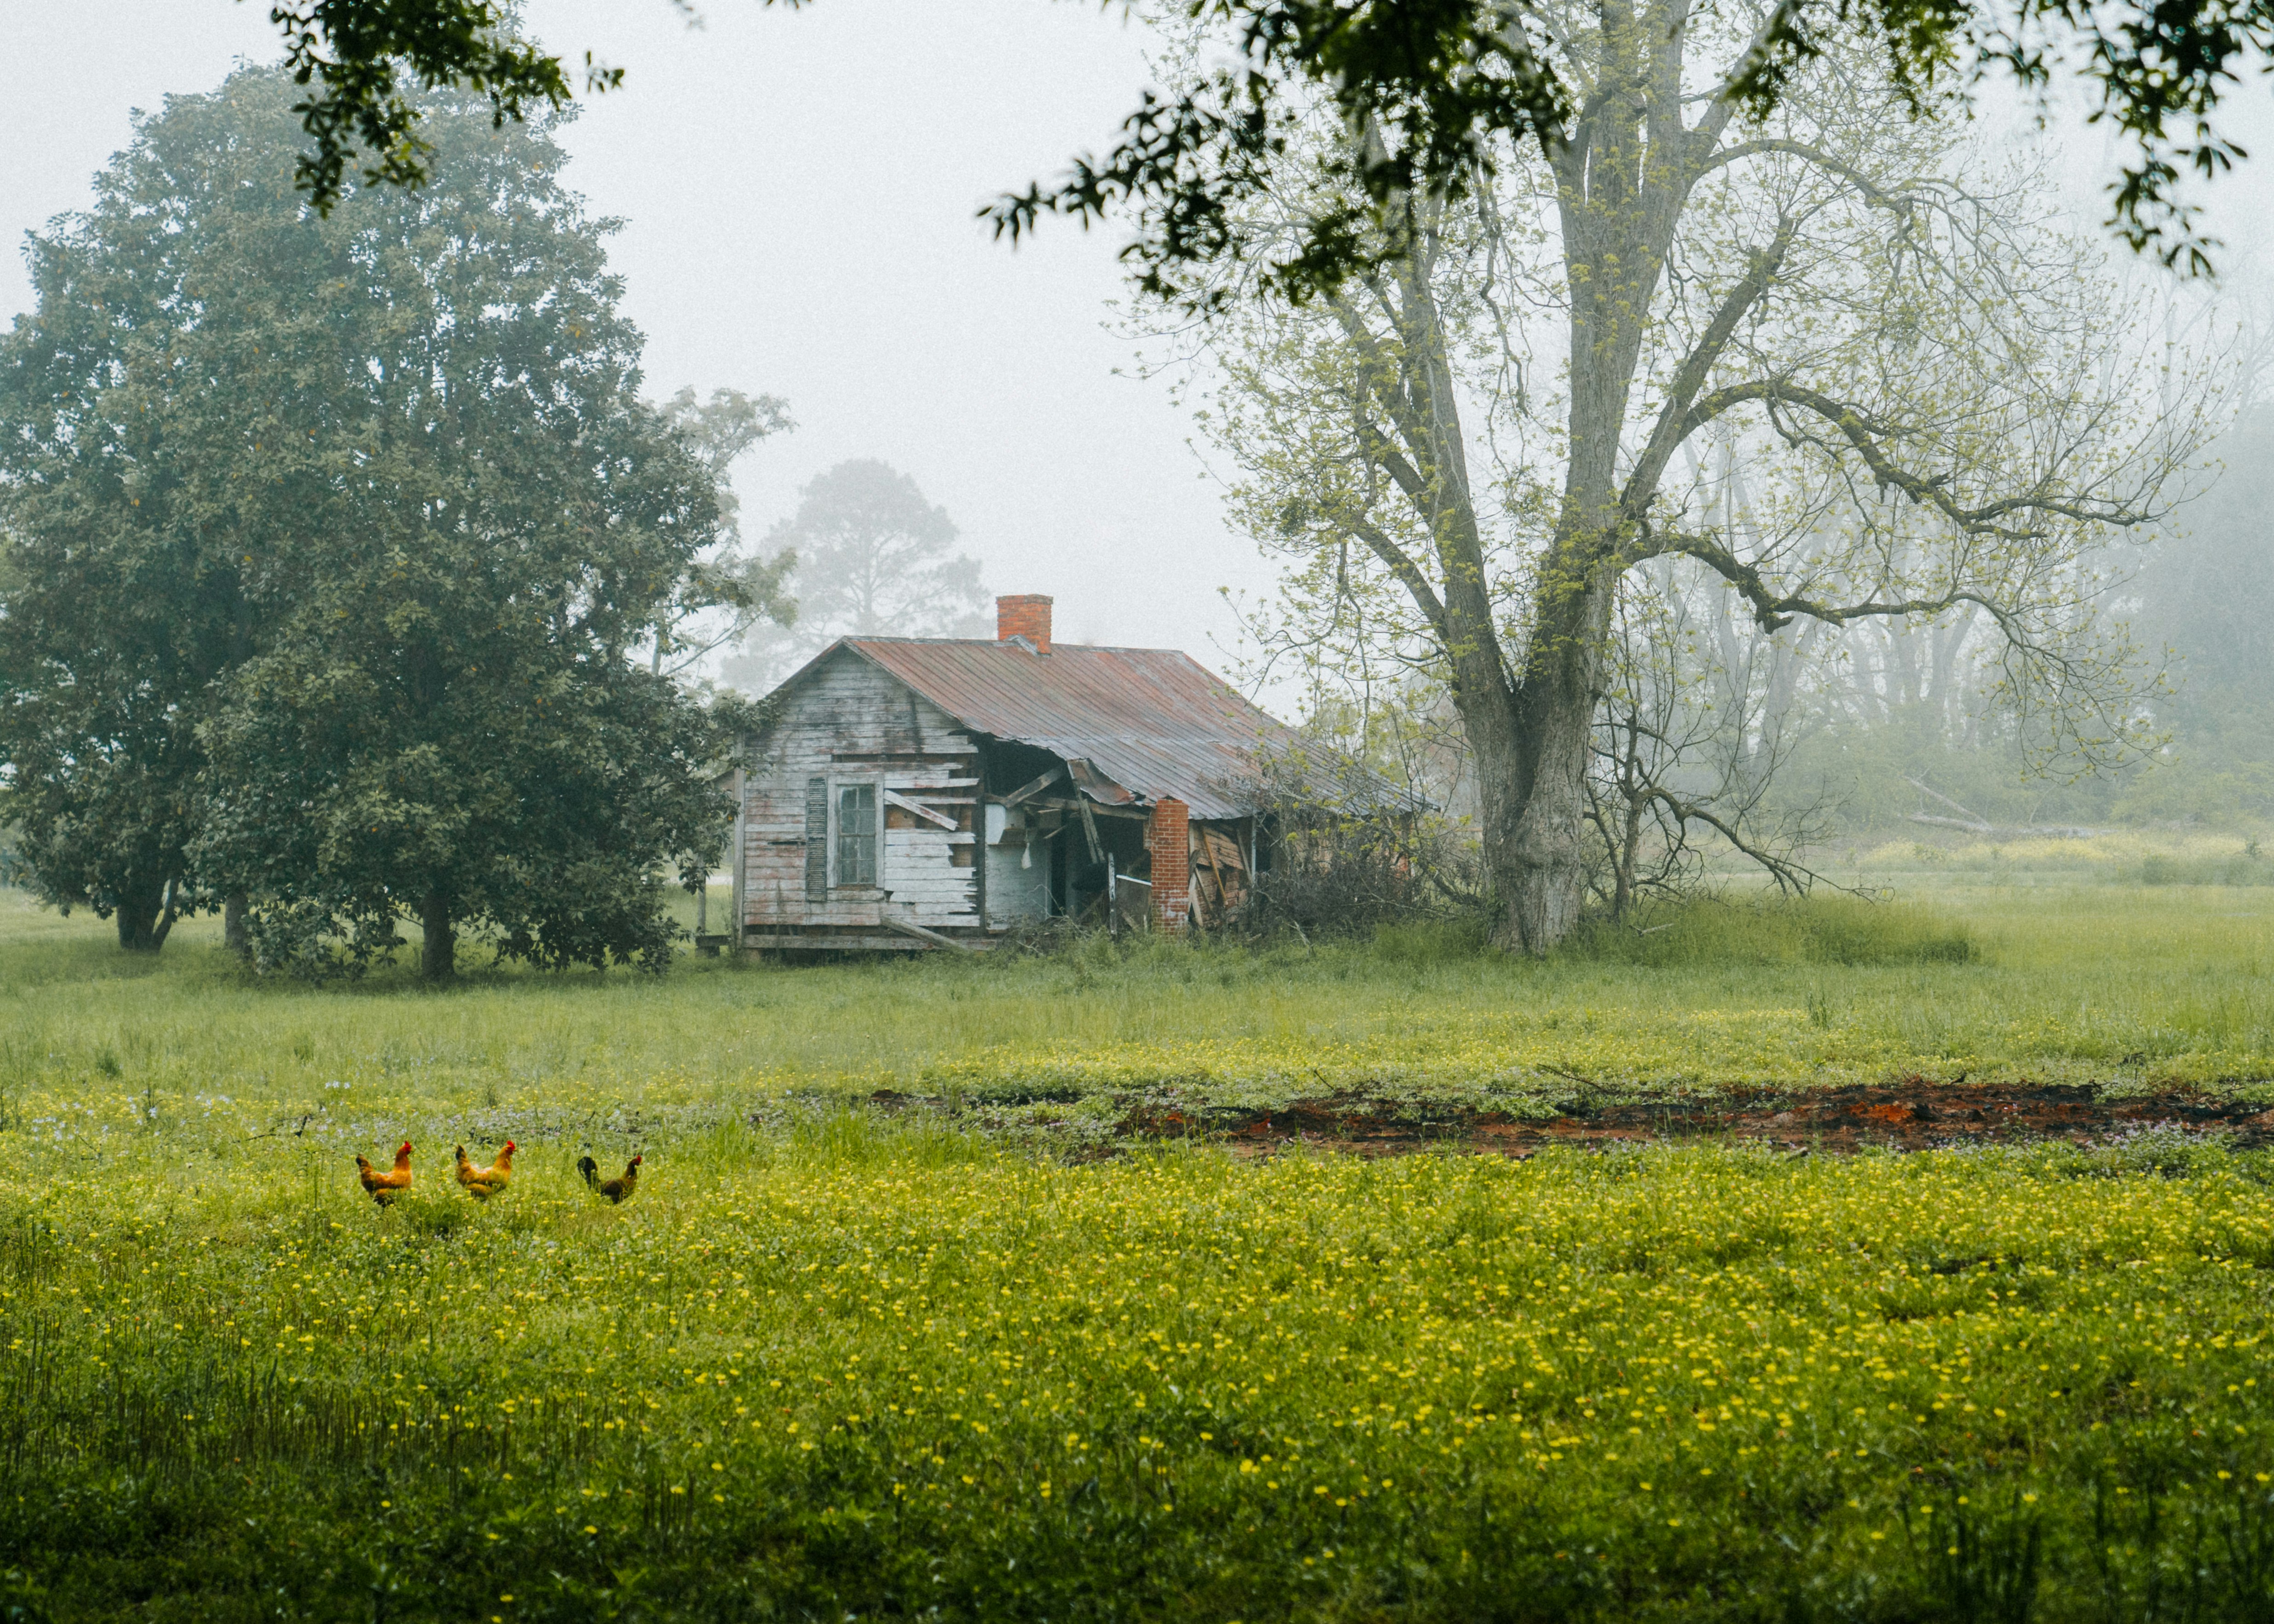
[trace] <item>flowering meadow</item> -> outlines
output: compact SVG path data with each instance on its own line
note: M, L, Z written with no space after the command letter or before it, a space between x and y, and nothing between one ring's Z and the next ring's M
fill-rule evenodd
M434 1192L380 1214L336 1174L297 1156L252 1188L139 1163L15 1193L7 1215L0 1533L27 1617L959 1618L2248 1617L2274 1606L2274 1370L2265 1356L2274 1217L2261 1161L2146 1134L2121 1146L1836 1160L1696 1149L1533 1159L1286 1157L1256 1168L1186 1150L1074 1167L840 1120L783 1136L716 1134L654 1154L631 1205L591 1205L561 1151L531 1156L509 1196L485 1209Z
M1259 1161L1114 1132L1134 1101L1297 1098L1331 1080L1551 1108L1557 1090L1706 1092L1751 1076L1728 1056L1773 1040L1781 1081L1849 1078L1810 1045L1852 1044L1856 1067L2083 1079L2113 1094L2185 1074L2235 1098L2274 1097L2263 929L2253 891L2067 891L1858 937L1847 918L1692 926L1545 966L1475 959L1426 940L1309 951L1078 951L1050 960L805 970L694 966L663 981L499 974L437 996L388 980L317 990L245 982L194 933L158 963L123 962L77 920L0 914L0 1620L2219 1620L2274 1617L2274 1417L2264 1413L2274 1240L2274 1156L2159 1128L2059 1143L1845 1158L1708 1146L1366 1160L1297 1143ZM480 1205L448 1179L454 1143L486 1160L508 1135L523 1147L507 1193ZM356 1185L352 1153L384 1161L403 1136L416 1143L414 1189L382 1212ZM636 1196L612 1207L577 1177L580 1154L615 1169L645 1153Z

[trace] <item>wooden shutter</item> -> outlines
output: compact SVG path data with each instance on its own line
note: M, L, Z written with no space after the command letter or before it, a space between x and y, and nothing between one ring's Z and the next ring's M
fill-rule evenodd
M828 790L826 779L819 777L809 778L806 799L805 823L805 895L809 901L825 901L827 896L828 864L827 834L828 813Z

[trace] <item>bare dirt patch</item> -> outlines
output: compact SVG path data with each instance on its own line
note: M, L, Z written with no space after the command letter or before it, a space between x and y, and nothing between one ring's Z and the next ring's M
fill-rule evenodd
M2274 1145L2274 1110L2187 1089L2111 1099L2084 1086L1977 1086L1910 1079L1886 1085L1724 1094L1694 1100L1574 1107L1565 1115L1537 1119L1387 1099L1345 1097L1299 1101L1273 1111L1142 1110L1124 1120L1122 1132L1141 1137L1202 1137L1221 1141L1239 1155L1269 1155L1303 1143L1377 1157L1443 1147L1525 1158L1545 1145L1605 1146L1656 1141L1713 1139L1760 1143L1796 1152L1852 1153L1868 1147L1914 1150L1986 1143L2058 1139L2088 1142L2152 1125L2225 1136L2240 1148Z

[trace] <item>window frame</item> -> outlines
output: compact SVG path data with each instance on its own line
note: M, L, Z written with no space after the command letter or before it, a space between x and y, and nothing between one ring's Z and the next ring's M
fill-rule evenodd
M880 890L883 857L883 795L879 781L870 778L835 780L831 786L830 828L830 883L832 891L857 891ZM869 798L867 829L853 831L855 837L866 839L869 876L861 878L856 861L851 878L847 876L847 860L856 855L857 849L848 849L847 839L847 796L864 793Z

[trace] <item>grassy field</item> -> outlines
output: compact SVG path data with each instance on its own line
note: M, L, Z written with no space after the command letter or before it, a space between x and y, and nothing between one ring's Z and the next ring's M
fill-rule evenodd
M1433 1094L1542 1112L1570 1097L1971 1071L2131 1090L2180 1082L2274 1101L2268 891L2239 854L2164 851L2229 868L2150 871L2146 853L1864 854L1916 906L1698 910L1535 966L1480 957L1442 932L1317 950L1081 949L1052 959L795 970L693 960L664 979L497 973L435 994L395 974L324 990L245 981L200 924L149 964L122 961L94 922L0 904L0 1619L2219 1619L2274 1616L2274 1418L2263 1414L2274 1229L2267 1158L2151 1130L2099 1143L1837 1160L1706 1148L1373 1162L1303 1152L1246 1165L1204 1145L1132 1146L1112 1126L1145 1101L1272 1101L1343 1089ZM449 1147L524 1146L514 1188L483 1207L448 1184ZM350 1153L378 1154L413 1138L420 1186L383 1214L356 1189ZM591 1199L572 1163L647 1153L640 1193L620 1209ZM862 1109L880 1087L937 1101L892 1115Z

